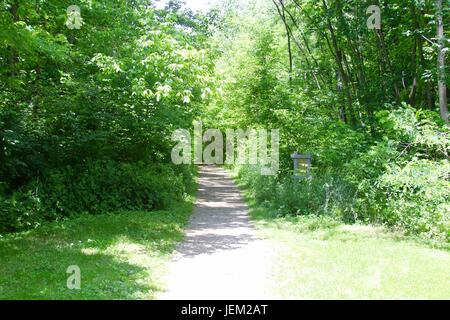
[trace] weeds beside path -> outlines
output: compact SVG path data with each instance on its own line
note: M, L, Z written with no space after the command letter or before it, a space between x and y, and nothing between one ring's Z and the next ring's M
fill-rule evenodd
M346 225L326 217L310 217L306 216L282 217L254 202L251 197L247 197L250 208L250 214L258 228L259 235L268 241L275 250L273 269L273 293L284 299L450 299L450 255L448 250L431 248L423 244L394 234L380 227L361 225Z
M152 299L158 291L163 291L161 279L176 243L182 239L184 228L192 211L193 197L169 210L150 212L127 212L94 216L88 215L61 222L48 224L32 231L10 235L0 239L0 299ZM69 290L66 285L68 276L66 269L72 265L78 265L81 271L81 290Z

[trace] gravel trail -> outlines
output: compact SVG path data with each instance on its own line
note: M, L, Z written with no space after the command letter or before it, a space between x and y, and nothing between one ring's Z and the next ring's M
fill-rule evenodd
M185 234L184 241L178 245L170 265L170 271L166 278L167 291L161 294L160 299L269 299L269 287L271 254L268 244L258 237L248 215L248 209L238 189L226 171L221 168L213 166L200 166L200 171L198 196L194 211Z

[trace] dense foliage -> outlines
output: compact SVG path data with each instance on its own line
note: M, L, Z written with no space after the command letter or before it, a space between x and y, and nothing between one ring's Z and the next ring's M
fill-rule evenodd
M211 128L250 128L281 129L281 166L278 176L263 177L252 167L241 167L241 178L248 183L257 199L283 214L333 215L349 222L383 223L403 231L439 240L449 240L450 223L449 140L446 82L449 20L448 1L416 0L412 1L300 0L223 0L208 14L196 14L182 8L180 1L169 1L166 9L156 10L148 0L78 1L82 18L80 30L67 28L67 8L74 3L63 0L43 1L1 0L0 5L0 232L13 231L37 226L42 222L85 212L93 214L124 209L160 209L181 198L192 179L192 169L170 165L171 135L176 128L192 128L192 120L201 119ZM290 155L295 151L313 154L312 177L293 181ZM375 3L381 9L381 29L369 29L367 9Z
M207 99L210 92L211 61L207 53L207 19L182 9L174 3L162 10L153 9L147 1L77 1L81 14L81 28L68 28L66 23L71 21L66 9L74 2L63 0L41 1L1 0L0 8L0 232L13 231L36 226L42 222L82 212L97 213L120 209L142 208L147 209L160 208L180 198L189 182L188 176L170 164L171 134L174 128L187 127L200 112L203 101Z
M223 127L234 126L241 127L278 128L281 132L281 169L278 177L264 177L255 169L247 166L240 169L240 177L250 188L258 201L265 203L280 214L309 214L337 216L348 222L384 223L400 230L434 239L450 240L450 191L448 154L449 146L449 131L445 123L448 119L441 117L437 80L438 76L436 22L438 10L435 1L380 1L382 30L368 30L366 10L372 2L345 0L322 1L296 0L250 1L246 5L237 2L229 8L224 18L228 27L217 30L215 38L223 53L217 65L217 73L224 91L223 97L211 104L210 113L215 115L215 125ZM289 156L295 151L313 154L313 172L311 178L298 181L292 179L292 161ZM448 30L448 6L443 7L445 30Z

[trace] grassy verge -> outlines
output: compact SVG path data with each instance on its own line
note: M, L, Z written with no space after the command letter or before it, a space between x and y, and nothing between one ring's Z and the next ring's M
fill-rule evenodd
M251 208L250 213L262 237L268 240L274 249L273 270L273 290L276 296L285 299L450 299L450 255L448 250L436 249L385 230L381 227L362 225L347 225L327 217L301 216L281 217L255 202L247 192L247 200Z
M189 197L186 201L167 211L147 212L127 212L94 216L88 215L57 223L50 223L32 231L10 235L0 238L0 299L152 299L162 289L161 277L165 271L166 265L175 246L182 238L184 228L192 211L194 197ZM66 269L72 265L80 266L81 273L81 290L68 290Z

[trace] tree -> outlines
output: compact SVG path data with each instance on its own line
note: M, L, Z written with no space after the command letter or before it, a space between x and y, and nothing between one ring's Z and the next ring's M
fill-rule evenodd
M447 123L449 122L449 115L447 101L446 77L445 64L445 40L443 20L443 15L442 0L436 0L436 11L437 27L438 49L438 80L439 102L441 118Z

